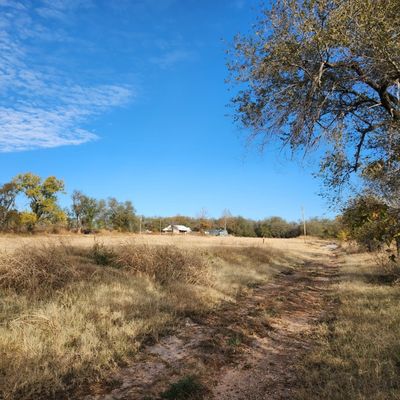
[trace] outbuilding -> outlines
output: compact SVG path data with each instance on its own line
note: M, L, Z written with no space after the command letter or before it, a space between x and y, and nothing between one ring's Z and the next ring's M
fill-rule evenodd
M226 229L214 229L204 232L208 235L215 236L228 236L228 233Z
M183 225L178 225L172 224L161 230L165 233L184 234L186 234L192 232L191 228L187 227Z

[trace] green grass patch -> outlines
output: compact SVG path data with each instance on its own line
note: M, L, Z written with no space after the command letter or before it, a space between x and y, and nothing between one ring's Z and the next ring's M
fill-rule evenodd
M198 400L202 399L207 392L205 387L196 376L191 375L184 377L175 383L171 384L170 388L164 392L161 396L163 399L170 400Z

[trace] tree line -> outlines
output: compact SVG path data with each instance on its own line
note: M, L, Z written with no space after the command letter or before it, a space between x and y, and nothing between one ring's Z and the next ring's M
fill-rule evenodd
M17 176L0 187L0 230L8 232L31 232L43 230L54 231L62 228L81 232L91 232L102 229L136 232L138 223L134 207L130 201L121 202L112 197L105 200L98 200L79 191L74 191L72 195L72 205L68 208L62 209L58 203L58 195L64 192L64 182L53 175L44 179L32 173L25 173ZM28 202L29 210L18 210L16 204L18 196L23 196Z
M115 198L97 199L76 190L72 193L70 207L62 209L58 202L58 196L64 192L64 183L61 179L51 176L44 179L32 173L19 174L10 181L0 186L0 230L4 232L32 232L42 231L55 232L64 229L76 232L91 233L103 230L126 232L137 232L160 233L162 229L170 224L181 224L189 227L195 232L203 233L209 230L225 227L228 233L236 236L257 237L289 238L300 236L303 232L302 224L298 222L289 222L282 218L277 216L270 217L262 220L254 220L239 216L233 216L226 209L220 218L209 218L204 211L197 217L192 217L179 215L168 217L143 217L138 215L131 201L119 201ZM307 221L308 233L315 236L326 237L333 237L337 235L339 228L337 220L313 218ZM17 204L17 197L23 197L29 205L29 209L19 210Z
M227 209L220 218L209 218L204 211L197 217L192 217L179 215L168 217L144 217L138 215L131 201L119 201L115 198L97 199L76 190L72 193L70 207L62 209L58 202L58 195L64 192L64 181L53 176L44 179L32 173L19 174L10 181L0 186L0 232L57 232L63 229L80 233L95 233L102 230L125 232L134 232L161 233L163 228L171 224L178 224L188 226L195 232L203 233L213 229L226 229L228 233L235 236L275 238L294 238L303 234L303 224L298 221L288 221L278 216L274 216L260 220L255 220L239 216L232 216ZM390 246L394 243L400 253L400 217L399 208L394 205L390 205L377 195L370 192L356 196L347 202L339 216L334 219L320 218L311 218L306 221L307 235L325 238L337 238L356 241L367 250L373 251L385 245ZM18 196L23 196L29 206L29 209L19 210L16 205Z

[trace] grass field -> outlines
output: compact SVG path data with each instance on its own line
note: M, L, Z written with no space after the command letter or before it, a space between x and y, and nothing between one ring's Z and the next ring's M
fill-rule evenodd
M125 366L140 349L143 344L179 329L185 318L205 315L218 308L222 302L234 302L238 295L246 293L251 297L253 288L274 280L277 274L328 256L328 250L320 250L328 243L314 239L267 239L178 236L101 235L95 237L74 235L21 237L9 235L0 237L0 296L0 399L64 398L69 393L76 393L77 388L82 391L91 383L108 377L111 371ZM400 289L388 271L377 270L376 263L370 255L350 254L339 251L340 279L326 297L326 309L324 320L312 329L311 337L313 344L304 361L298 364L300 381L296 393L297 399L400 399L400 319L399 315Z
M379 265L381 260L370 254L343 254L340 260L341 278L328 300L330 304L329 312L313 334L314 349L308 356L301 367L302 383L297 398L302 400L323 399L340 400L344 399L355 400L367 399L382 400L391 400L400 399L400 288L398 271L386 270Z
M238 293L270 278L278 269L289 265L292 258L308 256L302 240L278 241L271 240L263 245L262 240L251 239L154 236L138 237L114 235L94 238L85 236L43 237L25 237L5 236L0 239L1 247L5 250L0 257L0 287L1 293L0 322L0 374L2 397L6 399L26 399L47 397L56 397L87 382L104 376L109 370L122 365L137 352L144 340L158 337L176 327L182 318L207 312L218 306L221 300L233 300Z
M18 248L28 246L36 246L46 244L55 244L64 243L73 246L85 248L91 247L95 242L110 246L125 244L172 245L180 247L191 248L218 247L260 247L267 246L273 248L303 251L308 252L309 248L305 246L302 238L287 239L257 238L235 237L223 237L192 235L154 235L122 234L114 233L112 234L84 235L71 234L59 235L54 234L48 235L31 235L21 236L10 234L6 234L0 235L0 249L6 251L12 251Z

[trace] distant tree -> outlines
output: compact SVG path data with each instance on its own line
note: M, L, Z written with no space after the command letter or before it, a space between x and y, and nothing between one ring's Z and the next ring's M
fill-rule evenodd
M72 213L72 217L75 221L75 228L79 231L81 230L82 226L82 221L84 213L83 206L83 200L85 195L81 192L76 190L72 193L72 204L71 209Z
M256 227L255 230L258 237L263 237L267 238L272 237L271 228L270 230L270 225L268 222L268 220L261 220L256 223Z
M19 191L23 193L28 198L30 207L32 212L35 216L35 223L43 222L48 223L57 223L66 221L66 215L60 208L57 203L57 195L64 190L64 185L63 181L51 176L43 180L38 176L31 173L25 173L17 176L13 181Z
M359 174L376 165L383 174L379 183L388 189L388 185L399 182L400 164L400 1L394 0L275 0L270 10L263 11L261 19L250 36L237 36L230 55L231 82L238 85L239 91L233 100L236 120L251 131L250 138L257 140L263 146L277 140L294 151L309 152L320 145L327 151L321 161L321 173L330 193L339 194L342 187L355 174Z
M340 230L340 222L336 219L333 220L325 218L319 218L315 217L310 219L306 221L307 230L307 234L311 236L315 236L323 238L336 238Z
M197 219L197 223L195 227L195 231L196 230L203 232L212 228L213 224L208 215L208 211L204 208L202 208L198 214Z
M221 228L227 229L227 228L229 221L232 217L232 215L229 209L224 209L222 213L221 217L217 222L218 227Z
M79 191L74 191L72 195L72 213L74 217L75 221L75 225L78 230L83 228L89 230L89 231L95 228L96 218L101 214L102 206L96 199L88 196Z
M257 224L257 235L263 237L284 238L295 237L300 235L299 226L295 223L290 223L282 218L277 216L272 217L268 218L261 221Z
M275 216L271 217L266 221L269 226L270 231L272 237L279 238L285 237L289 228L288 224L283 218Z
M239 216L237 217L233 217L228 221L227 226L228 233L237 236L250 237L254 237L256 236L255 227L255 222L251 220Z
M9 229L11 224L16 222L18 214L17 210L15 208L15 202L18 192L18 185L14 182L6 183L0 187L0 230L5 230Z
M107 214L109 223L112 228L116 230L132 232L137 230L138 220L135 214L135 209L130 201L119 202L114 198L109 198L107 204Z
M159 233L161 229L165 228L168 224L165 219L166 218L160 217L147 217L144 223L144 229L155 233Z
M96 213L94 217L93 222L94 226L95 226L100 229L112 229L112 226L110 225L109 218L109 211L107 205L107 201L102 199L101 199L99 200L98 200L95 207Z

